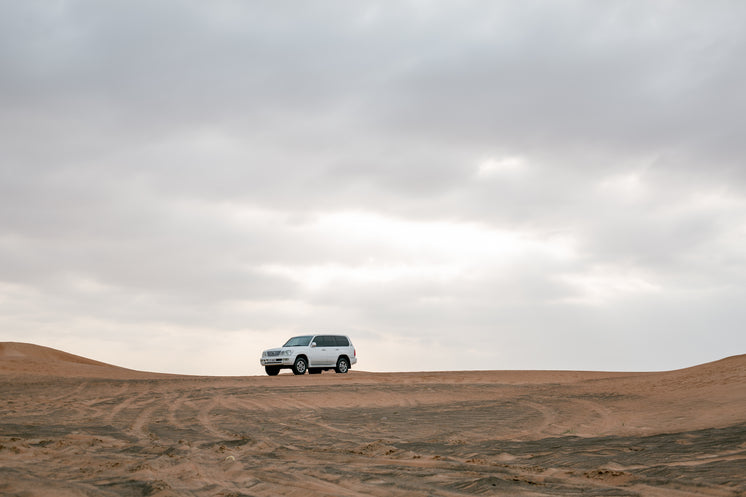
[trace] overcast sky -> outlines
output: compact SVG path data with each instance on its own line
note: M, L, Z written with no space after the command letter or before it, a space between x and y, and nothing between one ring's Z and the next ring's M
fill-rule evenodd
M295 335L318 331L347 333L356 345L361 370L540 369L654 370L679 368L746 352L746 3L738 1L547 2L447 2L15 1L0 0L0 340L33 342L135 369L195 374L260 375L259 354Z

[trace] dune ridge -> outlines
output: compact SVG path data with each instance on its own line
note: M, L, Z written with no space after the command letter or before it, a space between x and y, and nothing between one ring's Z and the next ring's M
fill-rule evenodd
M156 377L164 375L158 373L151 373L133 370L98 361L45 346L20 342L0 342L0 374L9 374L37 376L67 377L128 378L152 376Z
M0 342L0 359L24 359L32 361L46 360L52 362L68 363L92 365L103 366L113 366L108 364L58 350L53 348L29 343L17 342Z
M432 381L440 382L449 381L448 376L457 373L450 381L480 381L491 382L498 379L507 383L545 383L549 382L566 383L596 379L605 379L627 377L679 377L691 380L707 376L709 382L739 378L746 374L746 353L728 357L710 362L671 371L637 372L562 370L474 370L382 373L352 371L356 376L361 374L372 375L371 379L393 383L418 383ZM183 375L132 370L37 344L18 342L0 342L0 373L25 373L65 377L75 377L90 374L94 376L105 375L112 378L131 375L151 375L155 377L170 376L181 377L190 375Z

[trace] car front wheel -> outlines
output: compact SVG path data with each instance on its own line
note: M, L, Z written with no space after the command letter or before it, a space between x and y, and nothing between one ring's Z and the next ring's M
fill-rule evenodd
M340 357L337 362L337 367L336 365L335 371L338 373L347 373L349 369L349 364L348 359L344 357Z
M298 358L297 358L293 366L293 373L296 375L302 375L306 372L307 368L307 363L305 358L301 357L300 357Z
M265 370L267 374L267 375L274 376L279 374L280 368L275 366L265 366Z

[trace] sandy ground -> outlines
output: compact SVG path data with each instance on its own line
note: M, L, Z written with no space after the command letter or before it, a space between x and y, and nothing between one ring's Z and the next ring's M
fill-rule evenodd
M506 495L529 496L746 496L746 355L678 371L655 373L547 372L534 371L413 373L363 373L265 377L187 377L134 372L34 345L0 342L0 495L7 496L423 496Z

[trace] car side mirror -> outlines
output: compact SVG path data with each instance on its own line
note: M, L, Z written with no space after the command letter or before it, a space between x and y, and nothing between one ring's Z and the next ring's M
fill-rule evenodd
M317 346L316 342L312 342L310 346L312 347L312 348Z

